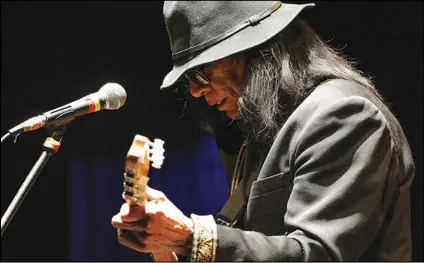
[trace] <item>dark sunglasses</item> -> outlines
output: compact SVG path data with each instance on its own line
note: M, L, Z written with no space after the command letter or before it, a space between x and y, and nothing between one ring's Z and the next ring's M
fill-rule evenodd
M208 78L201 68L196 68L198 69L193 69L185 73L185 78L192 81L198 85L202 87L209 85L210 82Z

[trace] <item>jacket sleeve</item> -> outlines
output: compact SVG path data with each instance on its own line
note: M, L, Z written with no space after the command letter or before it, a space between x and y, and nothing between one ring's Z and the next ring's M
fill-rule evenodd
M214 231L217 231L217 247L213 255L217 261L355 261L367 250L382 225L392 194L389 172L392 168L394 156L392 142L385 118L375 105L362 97L350 97L339 100L316 111L311 116L302 116L308 119L294 138L289 150L291 155L290 170L294 178L292 191L289 198L283 224L289 229L286 235L268 236L258 232L244 231L223 226L214 226ZM279 204L277 199L274 203Z

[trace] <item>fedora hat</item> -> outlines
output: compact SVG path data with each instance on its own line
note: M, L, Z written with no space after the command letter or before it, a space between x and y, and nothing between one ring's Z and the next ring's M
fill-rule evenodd
M163 8L164 17L174 64L172 69L164 78L160 89L165 89L173 85L187 70L222 59L231 55L250 49L263 43L275 36L289 24L304 8L314 6L314 3L300 4L291 4L278 1L165 1Z

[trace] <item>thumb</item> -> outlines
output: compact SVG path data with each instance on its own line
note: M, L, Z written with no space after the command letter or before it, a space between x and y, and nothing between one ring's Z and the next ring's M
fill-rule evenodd
M124 203L121 207L120 212L122 221L128 222L132 222L137 221L145 217L145 207L143 206L135 205L131 205L127 203Z

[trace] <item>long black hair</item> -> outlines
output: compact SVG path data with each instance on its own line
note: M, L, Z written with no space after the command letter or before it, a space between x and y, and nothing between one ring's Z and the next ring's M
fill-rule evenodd
M323 41L311 28L308 24L300 19L296 19L281 32L263 45L249 51L245 53L246 65L246 76L244 89L238 101L242 127L248 140L260 142L265 141L270 144L288 117L293 111L313 90L318 84L327 79L339 78L354 81L371 90L381 99L381 96L374 87L371 78L366 76L354 66L354 63L350 61L339 52Z

